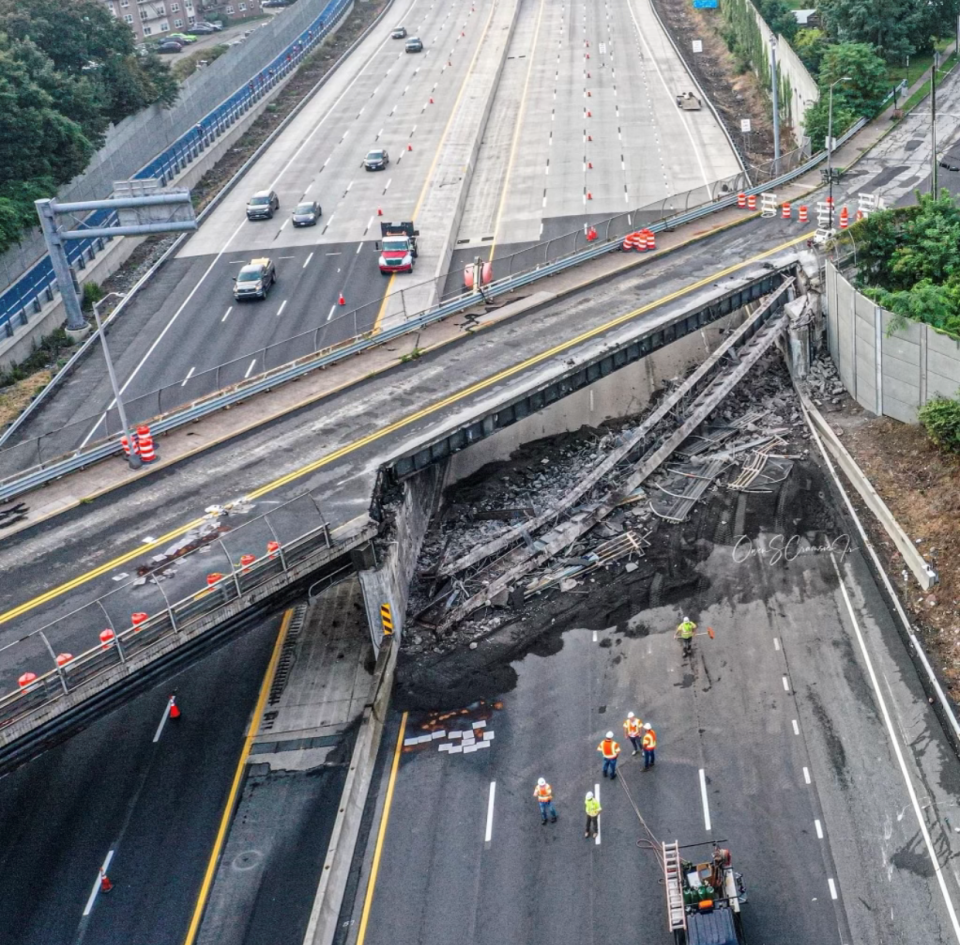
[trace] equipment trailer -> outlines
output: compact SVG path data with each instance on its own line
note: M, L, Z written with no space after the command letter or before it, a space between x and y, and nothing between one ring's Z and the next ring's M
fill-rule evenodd
M730 851L715 845L711 862L695 864L682 858L680 853L681 847L675 842L662 842L662 859L668 911L668 925L674 936L675 945L746 945L741 920L741 906L747 901L742 876L732 869Z

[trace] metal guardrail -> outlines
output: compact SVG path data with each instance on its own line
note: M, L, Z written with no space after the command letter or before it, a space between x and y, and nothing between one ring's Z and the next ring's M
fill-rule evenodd
M150 162L135 173L134 179L159 178L164 183L191 163L228 128L280 82L330 33L352 0L332 0L306 29L265 67L255 74L231 95L203 117L194 127L180 136ZM49 256L44 256L19 279L0 294L0 335L12 336L15 321L27 324L31 314L40 314L44 299L52 302L57 286ZM71 241L68 247L68 258L72 266L83 269L105 245L105 238ZM101 226L111 222L115 215L113 211L100 210L90 215L84 222L84 226Z
M275 141L349 56L378 24L393 3L389 1L381 12L297 104L214 196L197 216L198 225L203 223L242 179L247 172ZM14 434L40 407L61 382L65 380L98 340L99 334L95 329L63 367L15 420L0 435L0 447L9 440ZM139 291L180 248L192 234L185 233L180 235L130 290L103 322L104 328L108 328L113 320ZM317 40L324 38L337 22L339 15L325 29ZM54 296L51 289L48 293L50 302Z
M212 520L195 531L190 550L181 555L165 555L138 578L23 637L19 645L39 636L54 666L17 689L0 696L0 731L25 716L97 679L112 668L125 663L177 635L183 636L194 623L239 600L268 580L287 573L315 555L319 549L333 549L329 526L319 505L309 493L304 493L227 531ZM112 634L78 655L54 653L58 635L82 628ZM194 585L186 595L171 602L164 583ZM124 623L120 612L133 607L154 610L151 614L137 613ZM221 567L218 579L197 586L204 574ZM220 559L195 560L201 552L222 551ZM238 563L240 555L249 553L256 548L262 551ZM172 572L187 571L185 579L175 580Z
M410 317L403 323L377 333L360 335L314 357L308 357L237 384L229 390L215 394L152 420L150 426L154 435L168 432L277 386L425 327L450 315L619 249L621 242L619 238L602 241L553 262L490 284L482 292L467 292L435 308ZM15 498L44 484L121 452L119 436L95 443L49 463L0 479L0 502ZM699 207L647 226L655 232L669 230L697 220L718 211L736 206L737 194L731 193L729 197L713 200ZM820 152L787 173L763 184L744 190L748 195L768 191L802 176L826 160L826 152ZM861 118L837 139L834 152L868 123L869 119ZM893 97L892 91L885 101Z

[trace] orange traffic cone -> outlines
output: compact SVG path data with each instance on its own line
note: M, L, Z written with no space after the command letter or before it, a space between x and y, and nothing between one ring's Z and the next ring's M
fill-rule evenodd
M593 167L592 162L588 162L588 169L593 169Z
M592 200L592 194L591 192L587 192L587 200Z
M175 701L175 696L171 694L169 701L169 719L177 719L181 717L181 711Z
M408 152L412 152L412 144L408 143L408 147L407 148Z
M343 295L341 291L338 300L338 305L343 306L345 305L345 300Z
M108 893L114 888L106 873L101 870L100 889L103 894Z
M590 110L588 110L586 114L587 119L588 118L592 117L592 114Z
M587 138L587 140L592 142L592 135L588 135Z
M587 97L592 97L592 92L588 90L587 93Z
M381 216L383 215L382 208L378 207L377 214L377 216Z
M434 104L434 99L431 97L429 100L429 104Z

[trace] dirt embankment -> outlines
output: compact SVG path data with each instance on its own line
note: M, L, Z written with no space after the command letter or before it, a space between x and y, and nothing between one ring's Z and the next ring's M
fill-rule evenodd
M759 165L774 158L771 102L767 90L761 87L759 79L752 71L742 69L721 36L723 21L719 10L693 9L689 0L653 0L654 5L669 34L676 44L686 64L714 105L733 140L750 165ZM781 151L785 152L795 147L791 130L781 125ZM751 120L751 132L745 135L740 132L742 118ZM693 53L694 40L702 41L702 52Z

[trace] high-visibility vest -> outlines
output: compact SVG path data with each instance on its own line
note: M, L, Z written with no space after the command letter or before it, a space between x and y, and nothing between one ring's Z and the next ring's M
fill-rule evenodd
M623 724L624 730L628 737L638 737L641 733L643 722L639 719L635 718L625 720Z
M685 640L692 638L696 629L696 624L691 621L682 622L678 627L678 631L680 638Z
M651 729L646 731L643 737L642 745L645 750L654 750L657 745L657 740L655 732Z
M534 795L539 802L547 802L552 800L552 790L551 785L547 784L543 786L538 785L535 790Z
M619 745L613 739L604 739L598 747L598 751L602 752L604 758L609 759L616 758L621 750Z
M601 807L599 802L596 798L592 798L585 801L585 808L587 816L594 817L598 816L601 811Z

